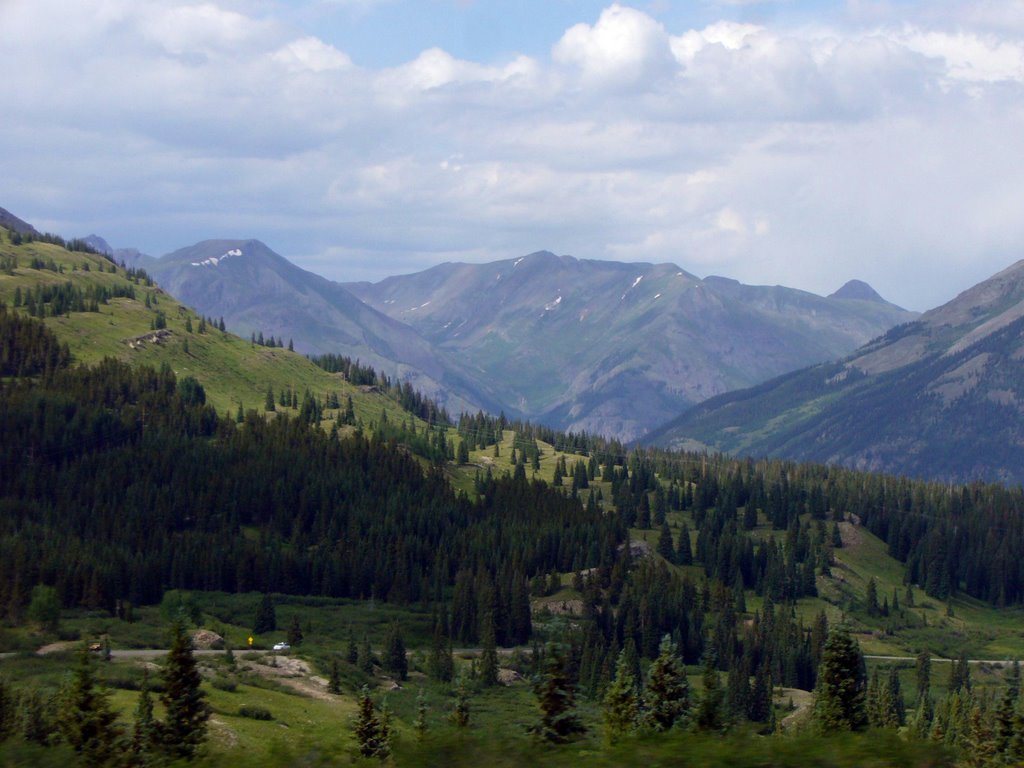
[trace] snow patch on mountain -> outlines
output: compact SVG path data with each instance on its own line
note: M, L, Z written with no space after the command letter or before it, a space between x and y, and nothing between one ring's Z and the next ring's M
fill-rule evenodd
M236 257L244 255L241 250L236 248L227 251L219 257L211 257L198 262L191 262L191 265L196 267L211 266L216 267L221 262L231 257Z

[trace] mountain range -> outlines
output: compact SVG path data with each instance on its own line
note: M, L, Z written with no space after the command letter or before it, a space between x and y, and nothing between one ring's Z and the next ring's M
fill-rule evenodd
M830 298L779 286L749 286L720 276L701 279L672 264L626 263L580 259L539 251L525 257L482 264L445 263L419 273L345 286L366 303L415 329L451 359L491 384L493 396L516 412L554 427L636 439L696 402L846 353L913 315L880 299L869 287L845 288Z
M541 422L560 429L592 432L632 441L703 399L843 354L914 315L884 301L865 284L849 284L829 298L783 287L747 286L723 277L700 279L672 264L632 264L578 259L544 252L486 264L443 264L419 273L368 283L338 284L300 268L256 240L210 240L155 259L113 248L94 235L89 240L98 249L146 268L168 292L202 313L224 318L231 329L243 335L259 333L292 340L297 350L307 353L341 353L405 380L453 412L483 410Z
M647 442L665 447L704 446L736 454L761 455L840 464L863 470L876 470L951 481L983 480L1024 483L1024 261L1019 262L911 322L900 325L845 358L792 373L749 389L712 398L647 436Z

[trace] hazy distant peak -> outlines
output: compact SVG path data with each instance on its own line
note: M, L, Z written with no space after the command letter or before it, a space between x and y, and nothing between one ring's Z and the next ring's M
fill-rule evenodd
M839 289L828 297L836 299L849 299L871 301L882 303L887 303L870 285L863 281L854 279L847 282Z
M0 208L0 226L21 234L40 234L34 227L3 208Z
M109 256L113 256L114 250L106 240L102 237L93 233L82 239L84 242L99 252Z

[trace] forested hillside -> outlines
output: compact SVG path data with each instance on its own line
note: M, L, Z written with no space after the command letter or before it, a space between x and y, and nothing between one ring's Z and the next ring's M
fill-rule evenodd
M598 565L624 536L617 521L586 512L576 499L566 498L521 479L491 480L478 501L456 498L441 475L428 471L396 445L327 433L298 418L263 419L251 411L241 424L221 417L205 403L203 387L193 378L178 380L169 369L132 368L110 359L94 367L52 368L48 353L57 343L44 335L37 345L47 367L43 381L10 383L0 401L1 605L15 613L27 603L27 590L35 583L53 584L66 605L112 606L120 598L139 604L158 602L167 588L278 592L419 601L444 592L460 570L483 568L502 580L500 592L508 603L526 600L526 578L534 573ZM0 338L24 333L6 312L0 316Z

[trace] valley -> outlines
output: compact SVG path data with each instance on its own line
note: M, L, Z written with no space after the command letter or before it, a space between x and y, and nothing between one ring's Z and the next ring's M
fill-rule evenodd
M966 733L973 713L994 719L1024 646L1021 582L1013 565L1024 561L1020 491L996 486L952 486L820 465L644 448L482 413L446 418L439 406L379 378L347 360L332 374L275 340L238 338L149 282L147 273L116 267L101 255L0 233L3 373L0 419L0 653L1 700L20 703L0 755L16 763L77 760L67 736L38 740L39 727L64 734L66 671L80 665L72 651L35 655L43 646L99 644L94 674L116 720L112 738L128 733L137 716L146 669L162 684L169 627L220 637L233 652L196 656L203 699L210 707L200 762L360 762L359 712L389 712L388 750L396 764L466 763L494 753L511 763L569 764L585 749L600 765L672 762L681 754L702 754L712 764L758 764L767 748L775 765L805 765L809 753L840 766L876 760L954 764L970 743L941 735ZM865 715L878 730L836 749L821 731L819 675L828 656L826 640L847 631L866 658ZM677 664L690 701L671 733L614 720L612 691L632 674L647 697L660 664ZM542 691L565 674L576 697L567 706L583 730L571 737L537 736L554 706ZM933 670L921 696L921 654ZM137 748L160 760L160 742ZM150 648L146 659L122 652ZM469 724L452 719L465 706Z

